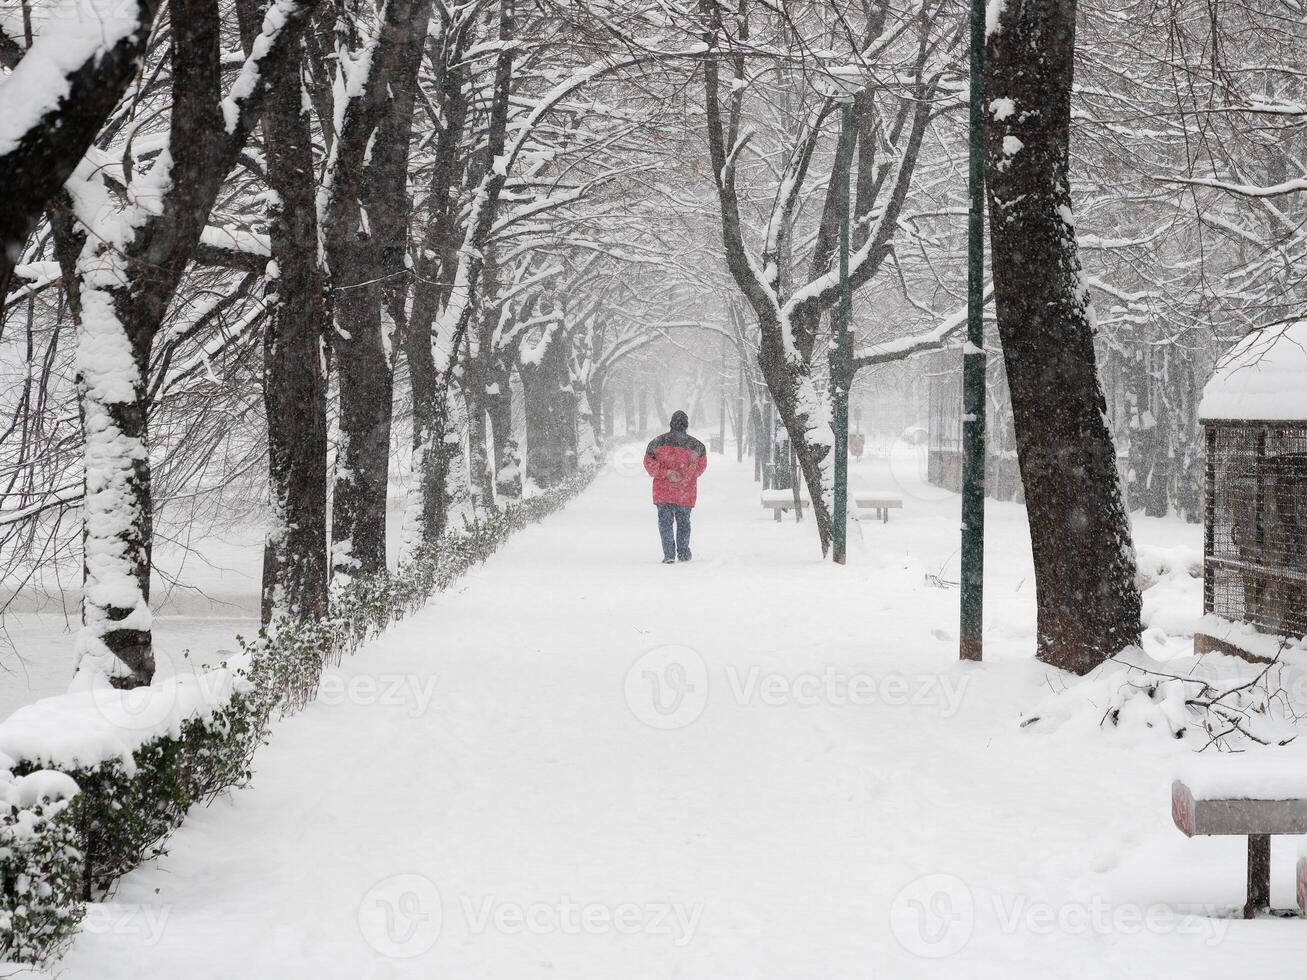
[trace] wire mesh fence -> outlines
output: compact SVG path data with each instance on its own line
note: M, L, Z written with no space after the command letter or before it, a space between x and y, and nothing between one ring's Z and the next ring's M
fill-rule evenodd
M1210 423L1206 429L1207 454L1205 552L1205 610L1230 620L1246 622L1275 635L1307 635L1307 423Z

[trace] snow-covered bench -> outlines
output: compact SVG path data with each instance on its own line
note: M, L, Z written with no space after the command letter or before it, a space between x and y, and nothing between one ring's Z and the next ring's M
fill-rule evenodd
M901 509L903 505L902 498L888 492L876 491L855 491L853 495L854 504L857 509L875 511L878 518L884 523L888 521L888 513L890 509ZM782 513L794 508L794 495L792 489L762 491L761 504L763 508L772 510L776 521L780 522ZM811 500L807 493L803 493L800 497L800 507L811 507Z
M1307 833L1307 756L1297 752L1262 758L1246 755L1210 757L1192 761L1183 767L1172 784L1172 816L1178 828L1188 836L1246 836L1248 840L1247 897L1243 912L1245 919L1270 908L1270 837L1279 834L1297 835ZM1297 869L1299 903L1304 903L1305 861L1300 861Z
M856 507L860 510L871 510L876 512L876 516L884 523L888 523L888 513L890 509L902 509L903 503L901 498L885 492L856 492L854 496Z

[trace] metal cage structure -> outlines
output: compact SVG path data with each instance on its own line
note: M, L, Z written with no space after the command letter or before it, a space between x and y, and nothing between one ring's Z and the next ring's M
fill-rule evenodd
M1240 420L1205 422L1206 451L1204 569L1204 611L1231 621L1248 623L1262 631L1281 636L1307 636L1307 422Z

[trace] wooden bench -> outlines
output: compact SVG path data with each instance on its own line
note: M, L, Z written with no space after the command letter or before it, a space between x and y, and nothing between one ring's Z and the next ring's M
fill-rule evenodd
M1252 758L1242 755L1216 758L1186 768L1172 783L1172 815L1176 825L1187 836L1247 836L1247 889L1244 919L1270 910L1270 836L1307 834L1307 781L1301 763L1275 771L1265 764L1284 765L1276 760ZM1302 859L1296 868L1298 900L1307 913L1307 859Z
M883 523L887 523L889 509L902 509L903 503L902 498L886 492L874 491L854 491L853 500L856 509L874 511L876 515ZM763 491L761 497L762 508L772 510L776 521L780 522L782 514L794 508L793 489L775 489ZM800 498L800 508L812 507L810 497L804 492Z

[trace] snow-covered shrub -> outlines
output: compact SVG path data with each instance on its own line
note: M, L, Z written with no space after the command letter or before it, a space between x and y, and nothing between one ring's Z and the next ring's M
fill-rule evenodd
M179 824L190 807L247 778L252 754L265 738L269 714L282 694L256 681L262 669L258 660L242 656L234 664L192 675L170 678L149 687L126 691L110 688L73 692L40 701L18 710L0 726L0 750L15 759L11 769L25 781L53 769L77 789L57 819L44 825L51 832L70 829L78 851L77 892L82 899L101 891L145 857L158 853L165 838ZM15 911L19 899L8 893L0 897L0 918ZM10 948L0 946L0 955L14 956L37 941L26 939ZM58 869L38 878L47 887Z
M1258 745L1285 745L1302 734L1304 683L1307 679L1307 663L1299 656L1278 656L1270 663L1255 664L1222 654L1177 656L1163 662L1136 648L1127 648L1083 677L1074 679L1063 689L1050 694L1021 719L1020 726L1039 731L1100 728L1153 733L1183 741L1195 749L1241 750Z
M39 965L58 953L70 940L82 916L81 889L82 854L78 848L76 829L68 814L68 807L79 791L75 781L64 773L41 771L15 777L6 760L0 757L0 961Z
M298 621L282 618L262 628L254 640L238 639L243 652L250 658L249 678L252 684L269 704L284 714L299 710L312 701L316 695L322 667L338 642L339 625L333 620L313 621Z

